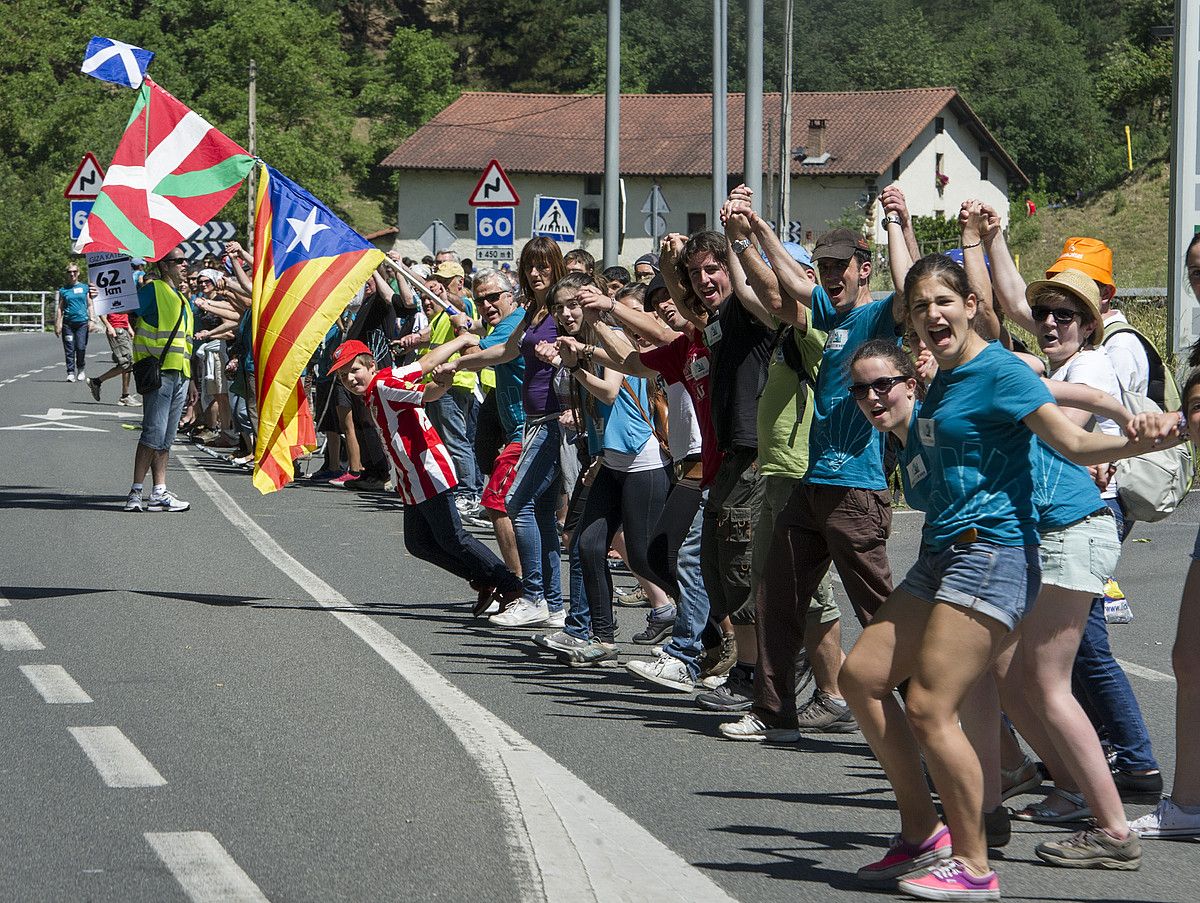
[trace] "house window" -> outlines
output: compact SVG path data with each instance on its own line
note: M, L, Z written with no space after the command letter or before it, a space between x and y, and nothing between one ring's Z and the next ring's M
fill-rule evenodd
M587 207L583 209L582 226L585 231L600 232L601 223L600 208L596 207Z
M989 157L983 154L980 161L980 179L986 181L989 177Z
M898 159L893 162L891 177L894 182L900 178L901 168L900 160Z
M469 214L465 213L456 213L454 216L454 228L456 232L464 232L470 230L469 219Z
M689 212L687 215L687 231L689 235L704 231L707 227L707 218L705 213L701 212Z
M943 134L945 130L945 118L940 116L935 118L934 122L935 124L935 134Z
M585 175L584 195L602 195L602 175Z
M934 218L939 219L945 219L945 213L944 209L934 209L933 214Z
M944 171L944 154L938 152L935 156L935 173L940 176Z

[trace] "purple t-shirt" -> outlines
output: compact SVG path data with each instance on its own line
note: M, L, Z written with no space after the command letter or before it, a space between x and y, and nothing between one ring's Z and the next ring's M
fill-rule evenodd
M555 368L539 359L534 350L538 343L544 341L553 342L558 336L556 324L552 316L547 315L537 326L531 325L525 332L521 341L521 354L525 361L525 374L522 389L522 399L527 418L560 412L561 408L552 384Z

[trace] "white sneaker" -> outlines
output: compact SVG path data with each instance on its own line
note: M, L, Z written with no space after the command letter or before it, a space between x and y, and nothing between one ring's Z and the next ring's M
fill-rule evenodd
M73 373L68 373L66 378L68 382L72 383L76 381L76 375Z
M565 626L565 620L566 612L565 608L556 612L548 613L546 619L540 626L550 627L560 629Z
M119 398L118 403L119 405L132 407L141 406L141 402L133 396L129 395L124 395Z
M682 661L668 654L662 653L653 661L631 661L626 664L626 669L635 675L659 685L687 693L694 691L695 683L687 668Z
M545 600L533 601L523 597L505 611L489 617L489 622L497 626L510 627L540 626L546 623L550 616Z
M131 492L124 507L124 511L129 512L141 512L145 510L141 492Z
M725 738L733 740L754 741L797 742L800 738L800 732L797 728L779 729L768 728L755 714L747 713L739 721L722 723L718 729Z
M1200 812L1185 812L1168 797L1162 798L1154 811L1128 823L1130 828L1144 838L1185 837L1200 837Z
M153 512L181 512L189 510L190 504L177 498L168 490L164 490L161 494L151 495L147 510Z
M86 382L87 379L85 370L81 369L77 372L76 380L80 382Z

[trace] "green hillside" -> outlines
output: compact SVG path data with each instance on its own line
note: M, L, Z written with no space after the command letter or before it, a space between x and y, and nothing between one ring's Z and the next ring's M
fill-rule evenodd
M1085 236L1100 238L1113 249L1115 278L1119 287L1161 287L1167 285L1170 186L1168 163L1157 161L1132 173L1114 188L1096 194L1078 203L1052 208L1040 207L1034 217L1015 216L1010 228L1010 243L1014 254L1020 254L1020 269L1027 279L1057 258L1066 237Z

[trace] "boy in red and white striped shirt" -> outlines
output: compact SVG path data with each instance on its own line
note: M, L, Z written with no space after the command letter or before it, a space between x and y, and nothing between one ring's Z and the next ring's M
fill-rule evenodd
M416 557L432 563L468 581L480 593L474 612L480 614L495 600L501 608L521 596L522 583L488 548L464 531L451 491L458 483L453 463L443 442L424 411L423 404L441 396L449 386L450 376L444 382L424 382L434 368L479 341L478 336L468 332L434 349L410 365L379 370L369 347L357 340L343 342L335 351L330 369L350 392L364 398L389 457L394 485L404 504L403 530L406 549Z

